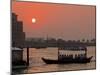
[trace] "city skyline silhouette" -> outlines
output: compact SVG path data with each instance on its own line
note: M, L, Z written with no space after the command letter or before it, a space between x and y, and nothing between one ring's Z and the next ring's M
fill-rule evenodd
M18 15L18 20L24 21L23 22L23 29L26 34L26 36L27 38L32 37L45 37L49 36L47 37L59 38L63 38L65 40L77 40L85 38L86 39L90 39L95 38L95 6L89 6L79 5L63 4L55 4L49 3L27 2L13 2L12 5L12 11ZM34 18L36 19L36 23L32 23L32 18Z

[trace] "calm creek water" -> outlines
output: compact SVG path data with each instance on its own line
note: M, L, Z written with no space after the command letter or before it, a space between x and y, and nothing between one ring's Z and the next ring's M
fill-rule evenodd
M39 49L31 48L29 49L29 53L30 57L29 55L30 63L30 64L28 68L23 70L22 73L31 73L44 72L59 71L63 71L74 70L78 70L91 69L95 69L95 55L96 57L95 52L95 47L93 46L94 47L90 46L92 47L87 47L87 52L88 50L87 55L87 57L93 56L92 61L90 63L84 64L46 64L42 61L41 57L52 59L57 59L58 48L57 50L57 48L47 48ZM60 53L65 54L74 53L72 54L82 53L85 51L80 51L82 52L78 51L69 51L63 50L65 51L61 51ZM23 59L26 60L26 49L24 49L23 55Z

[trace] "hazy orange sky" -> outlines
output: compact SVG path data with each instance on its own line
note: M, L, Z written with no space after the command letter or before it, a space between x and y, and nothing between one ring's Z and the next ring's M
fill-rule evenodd
M49 37L58 38L62 38L67 40L71 39L75 40L84 38L87 39L91 39L95 37L95 8L96 10L95 6L91 6L87 5L88 6L82 5L78 5L62 4L47 3L31 2L13 2L12 5L12 12L16 13L18 16L18 20L23 21L23 25L24 29L23 27L24 32L26 32L26 37L41 37L46 38L47 34ZM36 23L32 23L32 18L34 18L36 19Z

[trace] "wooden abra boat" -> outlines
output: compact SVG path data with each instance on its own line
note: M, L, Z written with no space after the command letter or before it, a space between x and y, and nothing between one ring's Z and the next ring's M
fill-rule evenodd
M43 58L41 59L47 64L64 64L77 63L89 63L91 60L93 56L89 57L87 57L87 48L85 47L79 47L75 48L77 47L68 48L64 47L66 48L62 47L64 48L58 48L58 58L59 59L55 60ZM76 50L75 51L77 50L75 49L80 49L80 51L83 51L84 49L85 53L84 54L80 54L73 56L72 54L70 55L61 55L59 52L59 50L63 50L61 49L72 49L70 51L74 50L72 51ZM78 51L79 51L79 50L78 50Z

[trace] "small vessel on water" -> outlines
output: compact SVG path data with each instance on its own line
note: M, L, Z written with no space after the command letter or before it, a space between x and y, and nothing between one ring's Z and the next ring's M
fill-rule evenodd
M41 59L47 64L64 64L77 63L89 63L91 60L93 56L89 57L87 57L87 48L86 47L82 47L77 46L73 47L59 47L58 49L58 58L59 59L55 60L44 58ZM66 55L60 54L59 50L60 52L60 50L64 50L77 51L83 51L86 53L82 54L80 54L76 55L78 54L72 55L74 54Z

